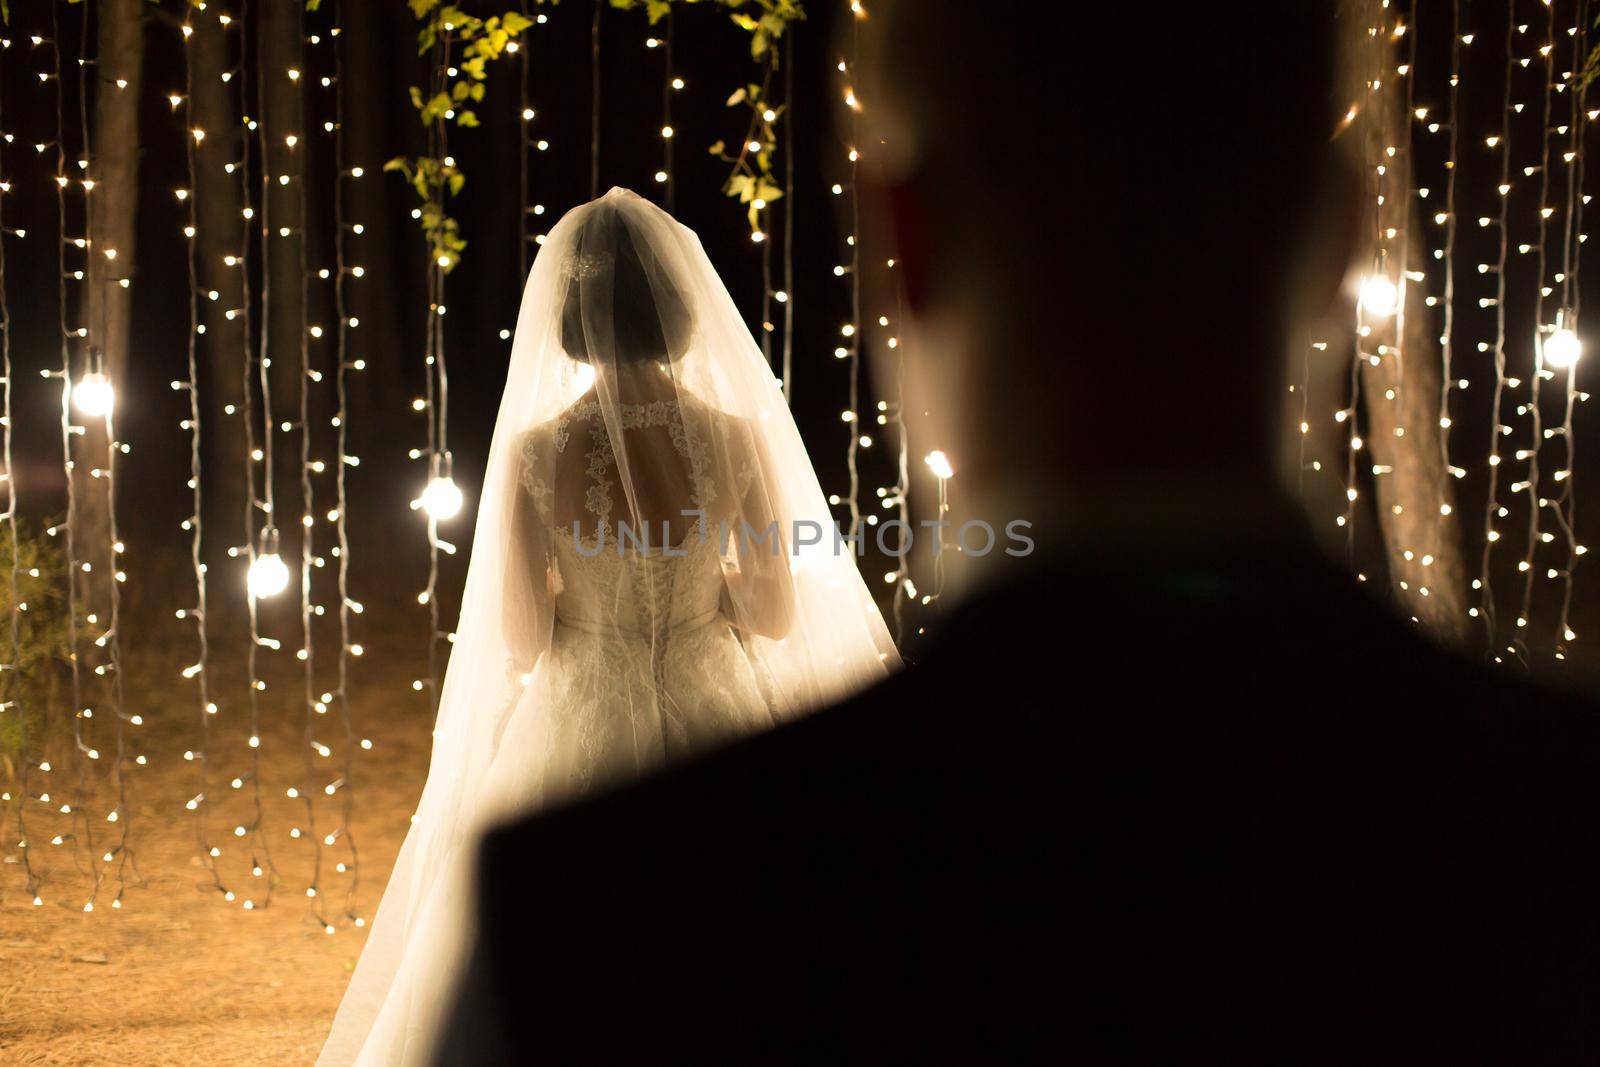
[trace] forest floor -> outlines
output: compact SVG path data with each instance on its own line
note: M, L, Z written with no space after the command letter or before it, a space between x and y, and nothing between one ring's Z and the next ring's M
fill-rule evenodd
M370 926L358 927L344 914L349 874L333 870L348 854L343 847L324 848L319 901L307 898L314 856L311 834L292 837L289 829L307 824L305 802L288 798L288 787L310 780L319 786L338 775L341 753L306 764L303 708L291 686L263 718L260 733L261 843L235 839L233 826L248 820L254 797L246 716L220 714L213 735L208 841L224 850L216 869L236 898L226 901L199 855L196 815L184 807L197 790L196 765L182 761L197 707L187 688L169 686L133 703L152 724L138 742L150 761L131 778L127 811L132 867L120 908L114 908L117 864L91 859L116 838L101 814L87 820L99 838L94 849L75 849L72 839L52 848L47 836L71 825L47 805L33 804L28 829L41 906L33 903L15 840L15 803L0 805L5 841L0 869L0 1065L294 1065L314 1062ZM425 780L431 720L418 700L372 698L354 707L352 718L374 737L374 750L359 752L349 835L360 848L359 880L349 912L370 922ZM338 798L318 804L318 835L339 822ZM275 874L252 875L258 847L270 848ZM93 912L84 912L97 865L103 877ZM330 936L312 910L318 902L334 917ZM258 904L269 881L274 887L267 905L245 910L243 900ZM384 685L390 695L406 691L406 685ZM234 774L248 783L232 788Z

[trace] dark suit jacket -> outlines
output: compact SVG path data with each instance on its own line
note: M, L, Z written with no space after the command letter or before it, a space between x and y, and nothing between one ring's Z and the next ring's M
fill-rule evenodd
M1599 1057L1600 733L1595 708L1443 653L1293 538L1273 549L1146 558L1082 557L973 599L946 622L916 666L853 700L589 802L496 830L482 845L480 939L440 1063L591 1059L810 1060L849 1056L1128 1059L1159 1052L1244 1059L1490 1062L1592 1061Z

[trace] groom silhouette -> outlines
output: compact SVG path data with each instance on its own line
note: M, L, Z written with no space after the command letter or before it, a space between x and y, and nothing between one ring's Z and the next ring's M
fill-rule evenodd
M1274 476L1282 366L1295 322L1332 304L1358 243L1363 182L1336 130L1355 93L1340 89L1339 34L1367 23L1322 4L960 5L870 4L858 92L877 131L862 151L894 236L917 329L905 335L910 408L944 418L912 426L920 447L947 451L964 517L1031 520L1037 553L979 561L914 666L855 699L598 798L494 831L482 845L477 943L439 1063L888 1059L1191 1058L1493 1062L1592 1061L1600 1052L1600 719L1590 705L1519 683L1436 647L1320 555Z

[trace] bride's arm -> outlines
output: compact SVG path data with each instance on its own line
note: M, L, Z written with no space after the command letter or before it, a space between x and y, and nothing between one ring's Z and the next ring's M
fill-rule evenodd
M725 572L724 613L739 629L778 640L787 634L792 624L795 598L788 531L781 528L769 483L771 468L760 448L752 443L748 457L755 471L742 495L738 522L749 527L737 525L731 532L738 568Z
M512 492L510 504L509 542L506 548L506 585L502 609L502 627L506 643L517 669L525 673L532 670L539 654L549 643L549 629L554 599L553 578L550 568L550 545L548 531L540 517L533 497L520 477Z

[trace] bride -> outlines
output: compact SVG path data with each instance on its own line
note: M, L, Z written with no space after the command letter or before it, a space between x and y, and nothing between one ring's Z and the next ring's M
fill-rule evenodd
M401 1065L428 1061L470 928L471 864L476 837L491 822L534 807L567 801L674 759L772 725L880 679L900 660L831 515L777 384L694 234L630 191L616 189L570 212L549 232L527 281L480 504L461 618L440 700L429 778L319 1064Z

